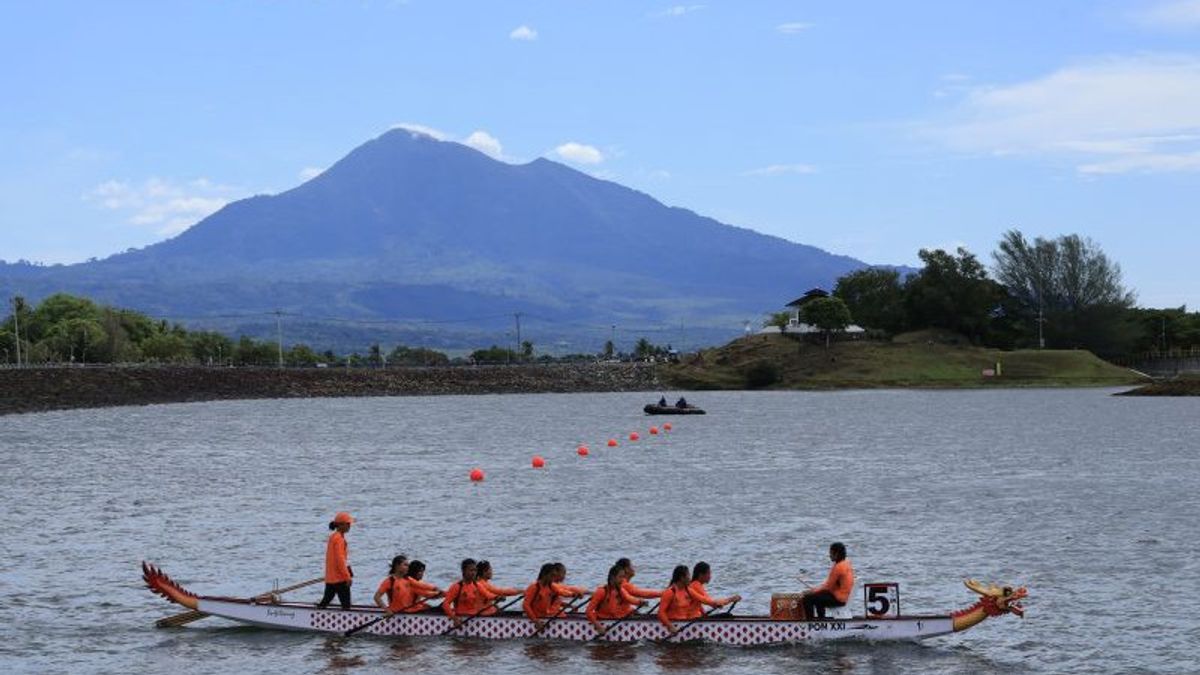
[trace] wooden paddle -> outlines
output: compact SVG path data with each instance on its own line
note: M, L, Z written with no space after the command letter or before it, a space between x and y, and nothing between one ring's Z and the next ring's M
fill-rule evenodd
M591 593L585 593L570 603L559 612L543 621L542 625L529 637L536 637L545 630L546 627L556 619L573 612L577 607L582 605L590 597Z
M158 628L177 627L211 616L209 614L196 610L189 611L177 614L157 620L155 624ZM295 590L323 581L325 577L319 577L280 589L266 592L254 597L258 602L267 602L271 601L272 596Z
M390 614L386 613L378 618L372 619L344 632L344 636L348 637L362 630L393 616L403 613L407 610L417 606L432 598L438 597L435 595L422 597L416 601Z
M606 627L603 634L598 634L588 641L596 641L607 636L614 628L632 616L636 615L651 615L659 605L661 601L658 601L648 608L645 614L639 614L640 607Z
M496 614L503 611L517 602L523 599L523 595L518 594L515 598L501 607L495 607L504 597L499 597L487 606L476 613L464 619L456 626L452 626L440 635L444 636L461 628L474 619L484 614L490 608L496 608Z
M657 644L666 644L683 633L686 629L694 624L707 618L721 607L713 607L701 616L688 622L676 630L675 633L665 638L654 640ZM734 600L728 610L723 613L725 616L731 614L738 601Z

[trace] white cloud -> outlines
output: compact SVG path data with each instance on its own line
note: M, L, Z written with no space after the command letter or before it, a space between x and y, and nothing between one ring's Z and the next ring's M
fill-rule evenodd
M502 159L502 147L500 141L483 130L477 130L468 136L462 143L496 159Z
M1149 8L1136 13L1133 17L1140 23L1151 27L1173 29L1189 29L1200 28L1200 0L1171 0L1166 2L1161 2Z
M235 187L216 184L204 178L181 183L154 177L137 184L115 180L106 181L86 193L82 198L108 210L125 212L129 214L127 222L133 225L151 227L159 235L174 236L235 199L246 195L246 191Z
M554 151L557 156L567 161L580 164L598 164L604 161L604 155L600 150L592 146L571 141L557 146Z
M746 171L743 175L750 176L772 176L788 174L812 174L817 172L816 167L806 164L792 163L794 164L776 164L750 170Z
M314 167L305 167L299 172L298 176L300 180L306 182L318 176L323 173L326 169Z
M1026 155L1071 160L1081 173L1197 171L1196 155L1200 152L1200 59L1190 56L1146 56L1114 58L1064 68L1037 79L1007 86L970 87L946 119L923 130L926 134L958 150L999 155Z
M509 35L510 39L525 41L533 41L538 38L538 34L536 30L526 25L521 25L511 31Z
M776 31L785 34L798 34L814 26L814 24L806 22L788 22L776 26Z
M655 13L652 15L658 17L678 17L701 9L706 6L702 4L695 4L693 5L675 5Z
M441 141L447 140L450 136L442 131L425 125L410 123L397 123L390 128L395 129L402 129L410 132L411 134L428 136Z

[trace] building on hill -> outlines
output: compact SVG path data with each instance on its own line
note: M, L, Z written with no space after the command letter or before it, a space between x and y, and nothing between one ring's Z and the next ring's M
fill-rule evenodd
M803 306L815 299L829 297L830 293L820 288L811 288L800 297L786 304L786 310L790 312L789 324L783 332L778 326L765 326L759 332L760 334L777 333L784 332L798 334L813 334L822 333L821 329L803 322L801 316ZM854 338L859 337L865 333L865 329L855 324L851 324L841 332Z

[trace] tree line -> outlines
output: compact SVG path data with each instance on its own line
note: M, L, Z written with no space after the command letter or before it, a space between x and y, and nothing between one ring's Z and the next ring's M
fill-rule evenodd
M940 328L959 333L976 344L1002 348L1027 348L1086 349L1108 357L1140 352L1200 346L1200 313L1179 309L1148 309L1135 307L1135 295L1123 285L1120 266L1109 258L1095 242L1075 234L1029 240L1016 229L1005 232L992 256L992 273L972 252L960 247L953 253L940 249L920 249L921 270L905 277L891 268L868 268L842 276L837 281L831 298L809 302L802 310L819 328L838 329L852 321L885 335L929 328Z

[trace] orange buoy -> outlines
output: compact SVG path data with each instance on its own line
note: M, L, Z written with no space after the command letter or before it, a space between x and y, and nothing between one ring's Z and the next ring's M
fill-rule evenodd
M663 428L665 431L669 431L673 428L672 427L671 423L668 422L663 424Z
M638 441L640 437L638 433L636 432L631 432L629 435L629 440L632 441Z
M484 472L480 468L475 468L471 470L469 476L471 481L475 482L479 482L484 480L485 476Z
M610 447L616 447L618 446L618 442L614 439L610 438L607 442L607 446Z
M649 433L652 435L656 435L659 433L659 429L657 427L653 426L649 428Z
M539 455L534 455L531 462L533 468L543 468L545 465L545 461L543 457Z
M589 449L585 446L579 446L577 449L577 454L582 457L585 457L589 455Z

